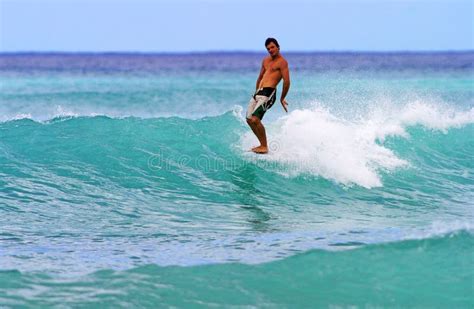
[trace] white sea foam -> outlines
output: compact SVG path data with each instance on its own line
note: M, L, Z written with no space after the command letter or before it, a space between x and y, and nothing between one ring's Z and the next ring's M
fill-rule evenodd
M2 122L18 120L25 119L31 119L33 118L31 114L29 113L18 113L9 117L5 116L3 116L0 120Z
M410 102L402 107L395 106L390 104L385 104L374 107L370 111L368 117L365 121L368 126L369 131L374 132L381 141L387 136L397 135L407 137L405 129L411 126L420 125L429 129L440 130L445 132L450 128L458 128L470 123L474 123L474 107L466 111L458 111L451 107L438 102L427 102L420 100L416 100Z
M57 105L47 110L42 110L39 108L35 109L31 112L25 113L9 114L8 112L4 112L3 116L0 118L0 122L4 122L17 120L24 119L30 119L36 121L41 121L39 122L48 121L57 118L66 118L84 116L95 116L95 113L88 113L87 115L83 115L74 111L70 109L65 108L61 105Z
M445 221L436 221L432 222L430 226L422 229L415 229L407 231L403 239L425 239L442 236L449 234L453 234L461 231L465 231L470 233L474 233L474 226L472 222L466 221L459 221L443 222Z
M50 117L50 118L67 117L78 117L79 115L79 114L71 110L66 109L61 106L62 105L57 105L54 112Z
M385 104L372 108L363 118L353 119L346 117L336 116L321 104L317 104L307 109L295 110L267 126L267 131L270 153L264 156L258 156L256 160L279 163L278 172L288 176L296 176L302 174L310 174L323 177L347 185L355 184L368 188L383 186L380 174L382 170L389 171L408 166L409 162L397 156L394 152L384 145L385 137L393 136L409 137L405 128L416 125L420 125L426 128L445 131L452 127L459 127L467 124L474 123L474 109L466 111L459 111L440 105L418 101L414 101L400 107ZM241 145L244 149L248 149L255 145L257 141L253 133L249 131L242 138ZM252 154L248 157L255 160Z
M152 111L141 108L135 108L123 109L106 106L102 107L82 106L77 107L64 105L57 105L53 106L46 106L30 107L26 113L19 113L13 112L5 108L4 111L0 105L0 122L5 122L23 119L30 119L39 122L46 123L54 119L61 118L87 117L104 116L116 119L121 119L129 117L135 117L145 119L156 118L177 117L194 120L206 117L215 117L223 114L215 114L219 109L215 107L211 112L211 108L204 108L198 113L184 113L169 111ZM235 105L231 111L235 114L241 113L242 107ZM225 110L221 112L226 114L230 110Z

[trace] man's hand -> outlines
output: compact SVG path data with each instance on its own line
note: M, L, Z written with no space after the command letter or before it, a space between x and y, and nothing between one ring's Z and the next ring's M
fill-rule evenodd
M286 60L284 60L282 64L281 71L282 77L284 82L283 85L282 93L280 99L282 105L286 113L288 113L287 104L288 106L288 104L285 99L290 87L290 80L288 64Z
M284 107L285 112L289 113L288 112L288 108L287 110L288 102L284 99L282 99L281 102L283 109Z

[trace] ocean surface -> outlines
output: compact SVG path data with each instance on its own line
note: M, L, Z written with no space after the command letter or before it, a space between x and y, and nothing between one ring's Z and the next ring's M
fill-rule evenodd
M448 53L283 53L290 65L291 88L287 97L290 112L286 115L278 101L264 116L270 147L269 155L258 155L248 151L258 143L245 122L245 109L254 89L263 53L129 54L0 54L0 307L48 307L71 308L106 307L189 307L282 308L330 307L335 308L413 307L474 308L474 52Z

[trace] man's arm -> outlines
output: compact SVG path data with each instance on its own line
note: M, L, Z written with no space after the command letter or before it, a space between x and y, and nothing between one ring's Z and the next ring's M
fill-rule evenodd
M260 83L263 77L265 72L265 68L264 64L265 58L262 62L260 73L256 83L256 90L258 90L259 89Z
M290 86L290 80L288 63L285 60L282 66L281 71L281 72L283 80L283 87L282 94L280 100L283 107L286 112L288 112L287 107L288 103L286 102L285 98L289 90Z

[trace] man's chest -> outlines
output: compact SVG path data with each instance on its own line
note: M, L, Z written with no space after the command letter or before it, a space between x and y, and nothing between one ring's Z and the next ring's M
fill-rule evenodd
M280 71L280 67L279 62L274 62L268 61L264 66L266 71L269 72L278 72Z

